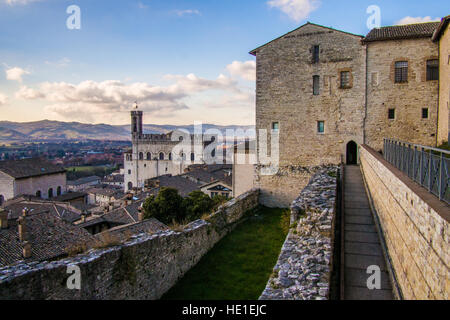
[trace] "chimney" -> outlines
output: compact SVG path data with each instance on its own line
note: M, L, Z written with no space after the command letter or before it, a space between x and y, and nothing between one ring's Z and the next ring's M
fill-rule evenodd
M27 241L26 240L23 244L23 258L26 259L30 258L31 256L31 244Z
M144 214L143 209L144 208L140 207L138 209L138 221L140 222L144 221Z
M22 211L22 216L25 217L28 215L29 210L26 208L25 207Z
M0 208L0 229L7 229L8 227L8 212L5 210Z
M19 217L18 222L19 223L18 226L19 239L21 242L26 241L26 229L25 218L23 217Z
M156 180L155 183L155 187L158 188L160 187L160 180Z
M113 211L114 209L114 204L113 203L109 203L109 211Z

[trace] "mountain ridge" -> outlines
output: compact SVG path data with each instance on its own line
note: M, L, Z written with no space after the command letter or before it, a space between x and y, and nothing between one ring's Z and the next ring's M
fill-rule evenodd
M77 140L100 140L123 141L131 140L131 125L90 124L75 122L66 122L51 120L39 120L41 121L25 122L0 121L0 141L5 142L37 142L54 141ZM159 134L166 133L180 129L184 129L193 132L193 125L166 125L144 124L144 133L155 134ZM238 129L245 130L254 129L254 126L234 125L226 126L210 124L203 124L203 130L214 129L220 130L225 134L225 129Z

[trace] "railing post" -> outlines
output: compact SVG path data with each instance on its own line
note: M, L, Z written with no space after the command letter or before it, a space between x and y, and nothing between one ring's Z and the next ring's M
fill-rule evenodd
M423 185L424 181L424 148L421 148L420 161L420 184Z
M432 188L432 181L431 177L432 169L431 167L432 163L432 152L430 149L429 153L429 157L428 172L429 173L428 176L429 181L428 186L429 191L431 194Z
M417 146L414 146L413 163L413 180L416 180L416 156Z

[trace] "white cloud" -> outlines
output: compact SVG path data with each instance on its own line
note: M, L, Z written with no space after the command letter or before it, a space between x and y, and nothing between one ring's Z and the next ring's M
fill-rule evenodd
M431 18L431 16L421 17L413 17L407 16L396 22L396 25L403 25L412 24L430 22L439 21L442 19L438 18Z
M5 95L1 93L0 94L0 106L6 105L8 102L8 97Z
M201 15L201 12L199 10L195 9L188 9L186 10L175 10L174 13L180 17L187 15Z
M233 76L238 76L246 80L251 81L256 81L256 62L254 61L247 61L243 62L239 61L234 61L226 67L229 73Z
M147 83L138 82L129 84L115 80L110 80L99 82L89 80L76 84L61 82L48 82L42 83L36 88L23 86L16 93L16 99L35 100L41 99L50 103L44 109L44 111L64 119L94 122L122 122L124 118L124 113L129 111L134 101L137 100L141 109L156 117L167 117L172 115L176 112L190 108L187 104L187 100L193 102L192 98L201 93L208 92L213 95L218 94L222 97L226 97L223 102L251 106L253 99L251 94L240 89L236 81L223 75L214 80L204 79L192 74L186 75L168 75L163 78L173 83L166 86L153 86Z
M44 62L48 65L59 67L66 67L70 64L71 60L69 58L65 57L57 61L46 61Z
M320 0L271 0L266 3L271 7L277 8L287 15L293 20L297 23L305 19L314 11L320 6Z
M40 0L3 0L3 2L11 6L18 5L25 5L33 2L42 1Z
M18 67L14 67L6 70L6 78L9 80L15 81L22 82L22 77L25 75L30 74L30 72Z
M141 2L138 2L138 8L143 9L147 9L149 6Z

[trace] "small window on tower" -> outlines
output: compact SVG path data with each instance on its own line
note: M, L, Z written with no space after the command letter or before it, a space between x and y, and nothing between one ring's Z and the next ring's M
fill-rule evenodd
M340 74L340 88L343 89L350 88L350 72L348 71L342 71Z
M272 130L278 132L279 130L279 122L273 122L272 125Z
M324 123L324 121L318 121L317 126L318 133L323 134L325 130Z
M315 45L313 48L313 63L318 63L320 59L320 47L319 45Z
M314 76L313 77L313 94L315 95L319 95L320 91L320 76L316 75Z
M389 109L388 112L388 119L390 120L394 120L395 118L395 109Z
M423 108L422 111L422 119L428 119L429 117L429 109L427 108Z

